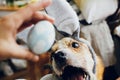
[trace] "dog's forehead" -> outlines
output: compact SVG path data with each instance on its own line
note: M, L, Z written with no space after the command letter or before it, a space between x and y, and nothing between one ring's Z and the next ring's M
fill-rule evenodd
M68 38L64 38L58 41L53 45L52 50L55 51L58 49L62 48L66 48L70 47L73 42L75 42L79 44L80 46L84 46L87 50L87 45L74 39L67 37Z

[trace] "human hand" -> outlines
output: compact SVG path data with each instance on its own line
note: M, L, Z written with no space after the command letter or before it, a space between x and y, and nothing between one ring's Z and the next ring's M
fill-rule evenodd
M51 0L43 0L41 1L36 3L30 4L24 8L22 8L19 10L11 14L5 16L1 18L0 19L0 60L11 58L14 58L25 59L33 61L37 61L39 60L39 56L35 55L31 52L30 51L19 46L16 42L16 34L27 27L31 25L36 23L41 20L47 20L51 22L52 23L54 22L53 18L52 18L49 16L40 12L37 11L43 9L46 7L51 3Z

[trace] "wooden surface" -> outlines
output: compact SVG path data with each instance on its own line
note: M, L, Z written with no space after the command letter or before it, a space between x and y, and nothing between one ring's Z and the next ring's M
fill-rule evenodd
M14 11L19 9L19 7L12 7L4 6L0 6L0 10L3 11Z

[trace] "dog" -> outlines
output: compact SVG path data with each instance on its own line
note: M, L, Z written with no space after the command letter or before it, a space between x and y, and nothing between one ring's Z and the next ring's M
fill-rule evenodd
M51 50L51 62L54 72L54 73L52 76L52 74L45 76L39 80L42 80L103 80L102 77L103 77L104 67L103 63L100 57L96 54L94 54L94 57L90 50L88 46L84 43L76 40L69 37L65 37L67 38L64 38L56 42L53 46ZM53 79L53 75L54 77L54 79ZM55 77L56 76L56 79ZM54 75L55 74L55 76Z

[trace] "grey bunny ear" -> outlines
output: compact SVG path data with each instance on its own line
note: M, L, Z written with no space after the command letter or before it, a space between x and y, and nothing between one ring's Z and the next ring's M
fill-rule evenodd
M78 38L78 41L85 43L88 47L92 55L93 61L94 61L93 72L95 75L96 71L96 56L95 52L90 43L86 40L82 38Z
M46 10L47 14L48 14L54 18L55 18L55 20L54 24L55 24L57 30L62 34L66 36L70 36L68 35L72 36L75 31L80 27L79 22L79 21L78 17L76 13L73 9L71 5L65 0L52 0L52 4L46 8Z
M61 31L59 31L58 28L57 30L55 26L56 31L55 29L56 33L56 40L59 40L65 37L71 37L71 35L65 32Z
M80 32L80 27L72 34L72 38L76 40L79 40Z

